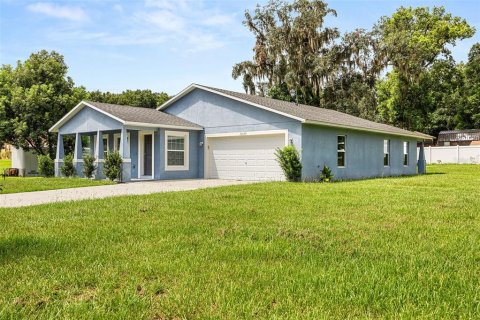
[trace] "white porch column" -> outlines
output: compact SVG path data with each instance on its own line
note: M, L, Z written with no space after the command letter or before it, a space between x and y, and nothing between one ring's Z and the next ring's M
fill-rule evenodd
M130 157L130 141L128 141L127 136L127 130L124 126L121 130L120 145L119 153L123 159L129 159Z
M104 150L103 142L103 138L102 131L97 131L95 144L95 148L94 155L97 168L95 171L95 179L102 179L104 178L103 171L103 162L104 154L103 150Z
M60 168L61 168L64 156L64 150L63 135L59 133L58 133L57 137L57 141L56 158L54 163L55 171L55 176L59 177L60 176L61 176Z
M82 143L81 134L77 132L76 134L74 150L74 163L75 161L79 162L79 160L81 160L83 155L82 154Z
M104 156L103 149L104 151L103 140L102 131L97 131L96 138L95 149L95 153L94 155L97 161L99 161L104 158Z
M95 152L94 148L95 148L94 136L95 135L91 134L89 136L89 146L90 154L91 156L95 156Z
M83 153L82 138L81 134L77 131L75 139L74 154L73 164L74 164L77 174L77 176L82 176L83 162Z
M120 148L119 153L123 160L122 167L122 171L121 178L122 176L122 181L129 181L131 178L131 169L130 148L130 141L128 141L127 129L123 126L121 130L120 143Z
M59 133L58 132L57 139L57 143L56 158L57 162L58 160L62 160L64 157L64 150L63 135L62 135Z

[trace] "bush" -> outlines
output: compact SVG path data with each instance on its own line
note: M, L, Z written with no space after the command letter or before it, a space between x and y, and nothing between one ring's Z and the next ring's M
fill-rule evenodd
M277 149L275 154L280 165L284 173L287 180L293 182L298 182L301 178L301 174L302 166L299 153L295 146L292 144L281 149Z
M92 178L93 174L97 168L96 164L95 166L95 162L96 158L93 156L89 154L85 154L83 158L83 168L82 172L83 172L85 178Z
M66 177L72 177L76 175L76 170L73 161L73 155L71 154L69 154L64 157L64 162L62 167L61 168L61 173Z
M115 151L116 152L111 152L107 153L107 154L104 161L103 172L107 178L111 180L112 181L117 180L121 181L122 166L122 162L123 162L119 152Z
M326 165L325 164L320 174L320 181L325 182L331 182L334 176L332 173L331 169Z
M39 155L37 159L38 159L38 170L39 174L45 177L51 177L55 175L55 167L54 160L49 157L51 156L47 155Z
M0 152L0 159L11 159L11 150L9 149L1 149Z

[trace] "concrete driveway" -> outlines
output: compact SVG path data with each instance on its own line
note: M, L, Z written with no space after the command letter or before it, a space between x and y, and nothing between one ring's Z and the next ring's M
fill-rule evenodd
M65 189L42 191L19 193L0 195L0 207L19 207L49 203L56 202L70 201L88 199L96 199L116 196L131 195L138 195L167 192L192 190L205 188L234 185L253 183L248 181L224 180L212 180L197 179L193 180L166 180L146 181L132 182L113 185L86 187Z

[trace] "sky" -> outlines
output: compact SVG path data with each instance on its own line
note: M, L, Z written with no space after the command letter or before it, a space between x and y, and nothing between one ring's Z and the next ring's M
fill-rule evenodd
M241 79L235 80L231 77L232 66L238 62L251 59L255 37L242 25L245 10L253 10L257 4L265 4L264 0L104 0L76 0L50 1L0 0L0 63L15 65L18 60L26 60L31 53L44 49L57 51L63 55L69 68L69 74L77 85L83 85L89 90L120 92L127 89L150 89L157 92L165 91L172 96L192 83L196 83L238 91L242 91ZM472 43L480 42L480 0L407 1L387 0L329 0L328 5L337 11L337 17L330 17L326 22L326 26L337 27L343 33L359 28L369 29L381 16L390 15L400 6L445 6L447 11L463 18L479 31L473 37L460 42L451 50L456 61L465 61Z

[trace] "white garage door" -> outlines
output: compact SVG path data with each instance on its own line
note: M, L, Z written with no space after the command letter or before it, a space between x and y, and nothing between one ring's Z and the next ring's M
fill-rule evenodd
M280 134L253 135L220 137L209 137L207 140L207 178L230 179L256 181L279 180L285 180L284 175L276 159L275 153L276 148L285 146L285 133Z

